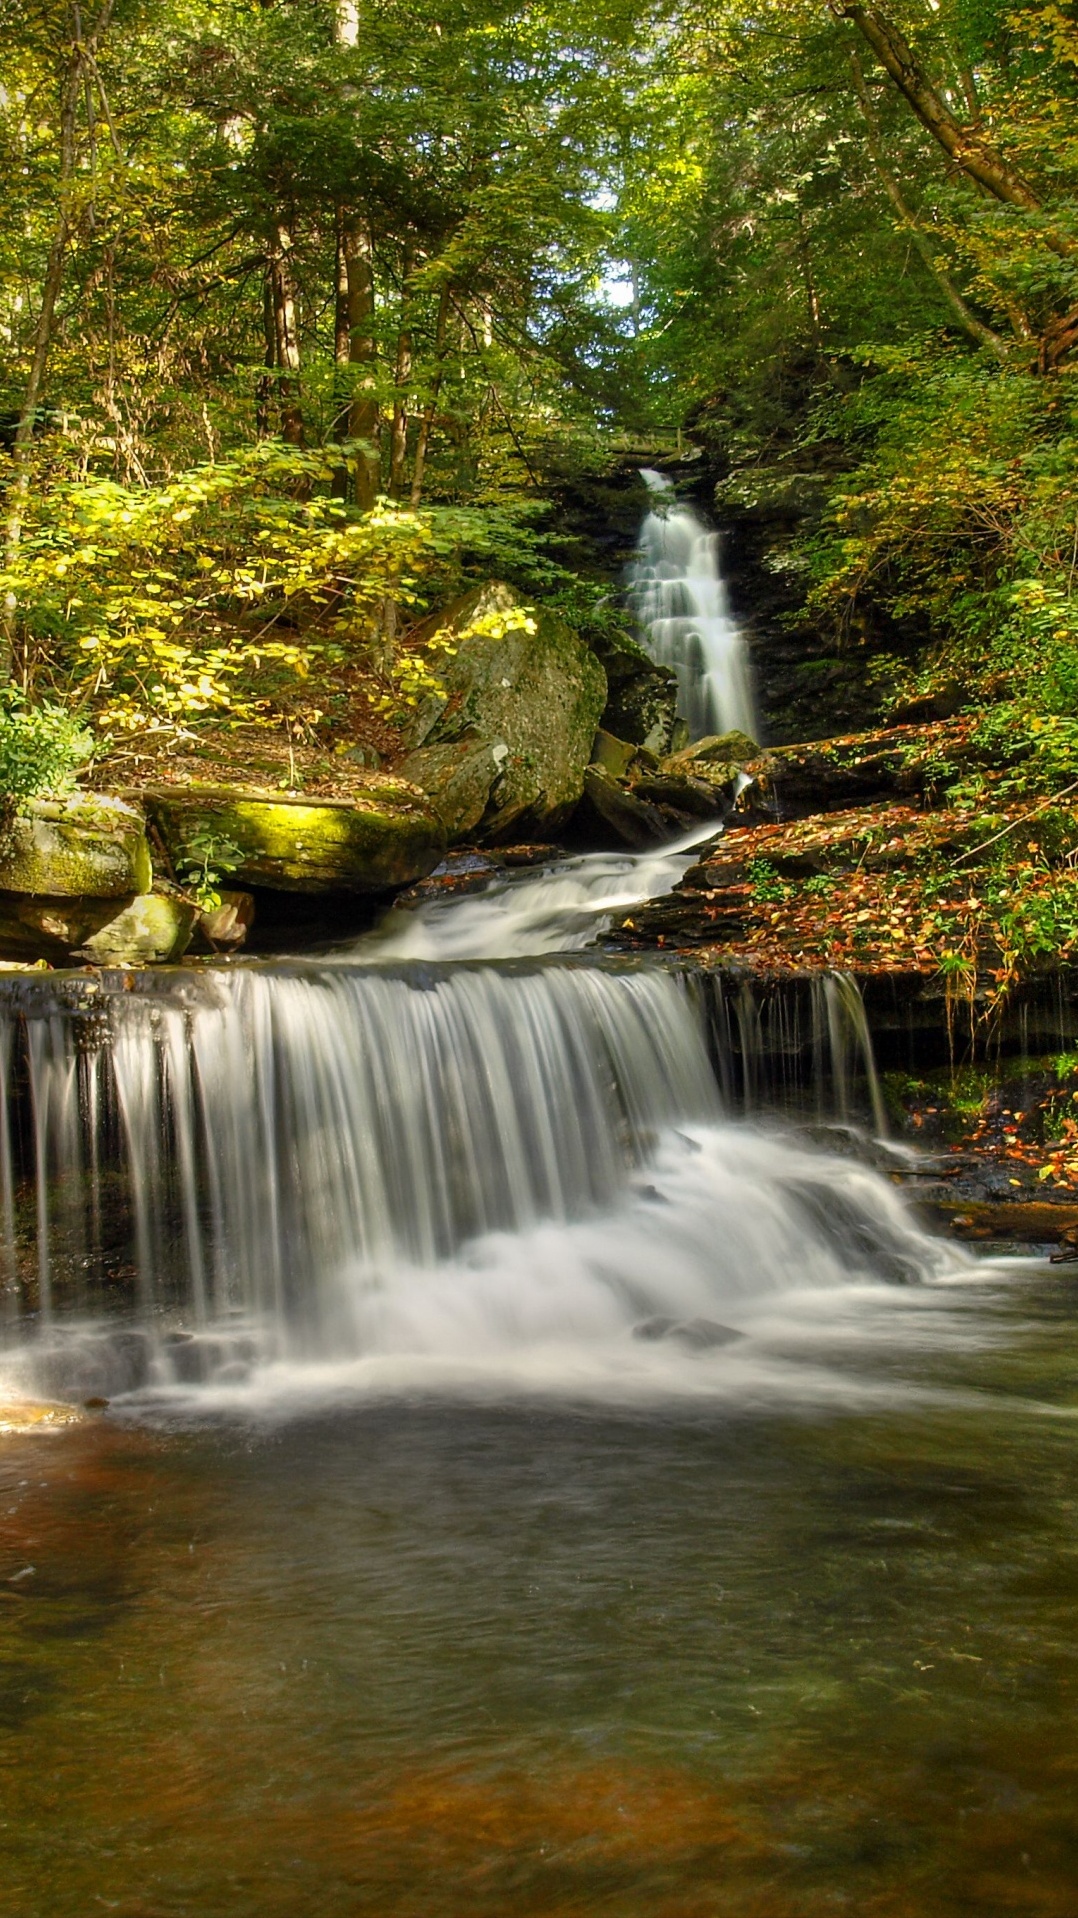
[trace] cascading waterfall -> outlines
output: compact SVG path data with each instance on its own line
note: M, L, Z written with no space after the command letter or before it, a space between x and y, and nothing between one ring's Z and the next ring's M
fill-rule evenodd
M728 1121L731 1103L763 1104L770 1053L809 1056L835 1116L848 1117L855 1052L869 1045L855 987L827 979L798 1012L675 968L532 959L507 965L337 964L149 974L20 981L10 987L0 1026L0 1059L8 1070L0 1110L0 1251L6 1261L9 1381L71 1396L244 1379L269 1364L385 1361L390 1354L495 1361L538 1348L577 1353L639 1336L720 1345L747 1331L767 1300L788 1289L929 1276L949 1257L912 1227L890 1187L862 1167Z
M679 687L678 709L693 738L734 730L756 737L756 723L750 673L743 637L730 611L719 565L718 535L705 527L689 507L676 502L671 481L647 468L642 475L656 502L644 519L639 538L639 555L630 572L630 602L650 654L659 663L674 669Z

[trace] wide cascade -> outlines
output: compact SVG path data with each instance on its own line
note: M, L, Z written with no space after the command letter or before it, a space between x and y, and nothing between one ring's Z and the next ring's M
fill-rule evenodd
M631 570L631 603L649 651L658 663L671 667L678 677L680 713L694 738L737 729L754 738L756 723L750 671L743 636L731 614L719 563L719 537L702 523L690 507L677 503L671 481L655 470L645 469L642 475L653 496L653 506L644 518L639 537L639 555Z
M496 1373L525 1354L547 1354L557 1375L599 1355L615 1368L652 1352L725 1351L787 1295L931 1276L949 1257L912 1227L891 1187L857 1162L743 1123L745 1108L766 1108L769 1057L806 1061L823 1107L845 1119L855 1076L872 1062L858 996L848 981L826 979L796 1017L782 996L762 1009L746 986L729 991L681 969L545 954L579 936L582 898L600 918L613 884L606 855L520 880L490 901L486 925L469 899L456 906L472 933L445 944L459 953L499 933L515 960L399 958L395 933L341 959L260 967L11 981L0 1021L0 1181L9 1379L68 1395L241 1382L282 1364L489 1363ZM615 875L619 897L654 885L654 857L642 856Z

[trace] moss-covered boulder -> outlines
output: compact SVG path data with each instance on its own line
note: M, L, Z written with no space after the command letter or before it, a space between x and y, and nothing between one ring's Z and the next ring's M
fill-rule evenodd
M411 745L428 749L472 738L506 749L481 822L479 837L490 844L530 835L547 836L560 830L580 799L596 729L606 701L606 675L599 661L571 629L551 613L525 605L510 587L496 581L463 597L428 627L447 636L456 650L435 656L438 685L419 709Z
M657 664L640 645L623 632L615 632L596 641L595 650L607 674L608 696L601 720L603 728L617 737L661 755L674 749L678 692L677 677L670 668Z
M428 874L440 860L446 848L446 830L426 794L400 779L372 774L362 794L347 802L285 798L240 789L196 786L158 790L145 794L148 809L178 873L207 862L213 869L244 884L288 892L368 893L396 889Z
M398 768L400 775L427 793L445 828L449 842L454 843L474 833L483 818L492 786L508 756L508 746L503 742L493 743L473 736L459 740L422 747L408 755Z
M103 967L119 967L171 962L179 959L189 944L197 915L197 908L190 902L162 893L138 895L75 948L72 957Z
M67 799L35 801L0 828L0 891L37 897L114 899L151 890L152 878L150 852L141 811L123 800L108 795L78 794Z

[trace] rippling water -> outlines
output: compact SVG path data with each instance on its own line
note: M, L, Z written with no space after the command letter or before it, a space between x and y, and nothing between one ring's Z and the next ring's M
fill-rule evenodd
M130 1918L320 1918L621 1914L626 1918L816 1918L839 1911L893 1918L1022 1913L1071 1918L1078 1893L1076 1299L1073 1281L1025 1268L887 1297L894 1310L819 1326L796 1399L767 1382L733 1396L702 1388L730 1355L682 1352L696 1396L584 1407L516 1390L456 1404L420 1390L275 1407L120 1419L8 1442L0 1457L0 1752L5 1912L64 1918L110 1909Z

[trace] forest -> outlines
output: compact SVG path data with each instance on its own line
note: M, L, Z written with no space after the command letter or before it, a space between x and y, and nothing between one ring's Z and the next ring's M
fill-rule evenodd
M1072 1918L1078 1907L1078 1478L1078 0L0 0L0 1906L25 1918Z
M726 532L770 725L763 744L951 719L932 745L934 787L975 824L966 846L1002 833L974 908L946 899L931 950L957 977L1013 971L1078 939L1078 884L1072 878L1078 750L1074 374L1078 303L1072 103L1078 78L1078 23L1070 7L988 0L917 0L893 8L764 0L756 7L614 0L599 18L573 0L521 7L480 0L414 8L400 0L11 2L0 9L4 202L0 222L0 390L4 535L0 772L10 803L81 777L99 785L142 785L178 752L227 781L257 760L281 788L332 782L346 751L393 759L393 729L430 678L421 620L491 574L556 611L601 652L626 628L620 570L631 547L635 466L657 460Z

